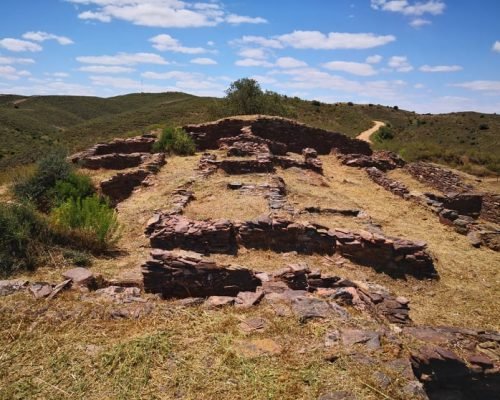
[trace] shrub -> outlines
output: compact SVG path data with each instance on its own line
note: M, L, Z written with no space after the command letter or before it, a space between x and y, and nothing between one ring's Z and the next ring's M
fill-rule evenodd
M31 270L35 267L39 260L42 249L40 244L50 242L52 238L48 225L44 218L32 207L27 205L5 204L0 203L0 276L6 276L11 274L20 270Z
M51 215L54 222L63 232L81 241L82 247L98 252L103 251L115 244L119 237L119 226L115 210L105 203L96 195L80 199L76 199L70 198L58 207L53 210Z
M54 188L49 191L49 197L51 200L52 206L57 206L69 199L75 199L88 197L94 194L95 191L91 180L88 176L75 173L71 173L66 180L61 180L57 181Z
M479 129L482 130L487 130L489 129L489 125L485 123L483 123L479 125Z
M354 105L353 102L348 102L347 105L349 106L353 106Z
M87 267L91 266L92 262L90 257L88 253L76 250L68 249L63 252L63 257L68 260L72 262L75 265L81 267Z
M15 179L13 190L15 197L21 201L31 201L41 210L47 211L51 205L51 199L50 194L52 190L56 185L58 181L63 181L67 180L72 172L72 166L65 160L65 155L62 151L56 150L40 160L34 173L28 177Z
M168 127L163 130L159 140L155 144L154 151L163 151L169 153L181 155L191 155L195 153L196 148L195 144L193 140L183 129L179 128Z
M314 106L319 107L321 106L321 102L316 100L314 100L310 103Z
M391 128L387 126L384 126L380 128L377 133L376 136L379 140L390 140L394 138L394 134Z

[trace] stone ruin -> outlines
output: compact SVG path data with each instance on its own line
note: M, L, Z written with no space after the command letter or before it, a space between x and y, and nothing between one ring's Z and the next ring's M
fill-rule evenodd
M374 267L395 276L401 276L407 274L419 277L437 277L432 258L426 249L426 243L386 237L380 234L374 234L364 231L357 233L339 229L331 229L317 224L293 222L282 218L273 218L262 216L251 221L241 222L233 222L226 220L215 220L195 221L179 215L165 214L158 213L148 222L146 233L153 248L172 250L176 248L194 251L204 254L219 253L236 254L239 247L285 252L296 251L302 254L325 254L330 255L336 252L358 263Z
M105 180L100 183L100 189L101 193L109 198L110 202L114 205L126 199L130 196L134 189L141 185L146 185L148 177L157 173L166 162L164 153L152 153L156 137L152 135L145 135L126 139L118 139L105 143L99 143L86 150L69 157L69 160L83 168L92 169L94 170L99 169L120 170L131 169L126 172L121 172Z
M375 151L372 155L360 154L354 154L350 153L346 154L339 154L337 155L343 165L351 167L369 168L374 167L382 171L386 171L404 167L406 163L400 156L393 152L387 151Z

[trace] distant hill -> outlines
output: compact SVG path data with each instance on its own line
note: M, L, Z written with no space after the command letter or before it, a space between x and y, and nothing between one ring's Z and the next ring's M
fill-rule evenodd
M71 152L79 150L99 141L146 132L155 127L203 122L214 118L214 112L220 99L194 96L183 93L169 92L156 94L142 93L107 98L72 96L32 96L0 95L0 170L22 164L28 164L34 161L50 148L61 146ZM350 103L326 104L315 101L311 102L295 98L284 97L283 100L291 111L292 117L310 125L343 133L353 137L372 126L373 119L383 121L389 124L392 138L383 140L376 140L375 147L397 151L409 160L424 159L442 163L478 174L500 173L500 117L496 115L472 113L459 113L436 115L422 115L381 105L357 105Z

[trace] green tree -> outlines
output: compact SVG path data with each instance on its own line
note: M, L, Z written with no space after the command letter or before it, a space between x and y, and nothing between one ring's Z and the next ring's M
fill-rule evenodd
M259 84L256 80L248 78L242 78L230 84L229 88L226 91L226 102L232 114L256 114L263 113L264 111L265 96Z

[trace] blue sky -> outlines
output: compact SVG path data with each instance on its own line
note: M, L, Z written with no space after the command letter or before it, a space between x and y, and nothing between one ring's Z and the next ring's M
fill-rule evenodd
M266 0L215 0L0 0L0 92L29 95L52 94L111 96L134 92L181 91L201 95L222 96L231 81L244 77L252 77L258 80L263 88L294 96L328 102L347 101L393 105L419 112L444 112L470 110L500 113L500 0Z

